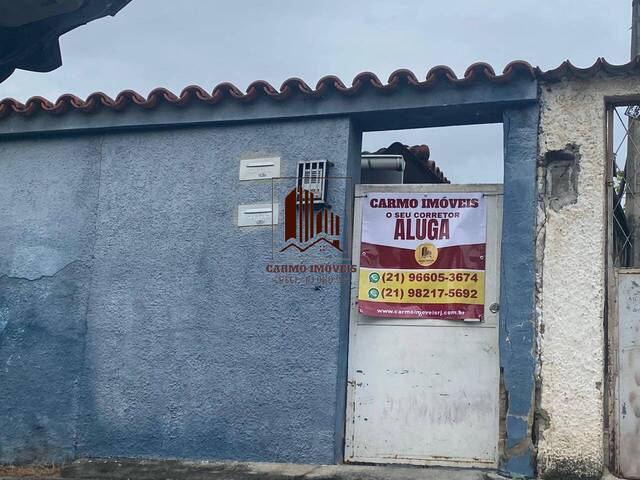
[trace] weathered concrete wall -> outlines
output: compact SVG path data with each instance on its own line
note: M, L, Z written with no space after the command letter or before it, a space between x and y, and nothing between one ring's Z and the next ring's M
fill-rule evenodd
M0 142L0 276L0 462L43 462L73 456L79 393L78 384L83 363L85 322L91 275L89 269L95 230L99 180L99 151L95 138L77 137L33 142Z
M346 325L340 285L282 287L264 270L271 257L272 231L269 227L236 228L236 205L270 200L272 183L238 183L239 159L265 155L281 155L284 175L294 176L298 159L325 158L335 163L332 175L350 174L346 159L359 151L359 139L346 118L308 121L99 134L1 141L0 155L0 347L0 462L52 461L81 456L127 456L234 459L333 463L341 435L335 418L342 418L344 406L338 383L344 361L340 335ZM329 196L334 211L344 216L349 194L341 182L330 184Z
M541 108L538 180L539 186L537 291L539 361L539 406L537 414L539 472L549 478L599 478L603 468L604 389L605 337L604 331L606 211L605 96L637 93L640 89L640 79L631 77L597 77L587 81L575 80L541 85Z

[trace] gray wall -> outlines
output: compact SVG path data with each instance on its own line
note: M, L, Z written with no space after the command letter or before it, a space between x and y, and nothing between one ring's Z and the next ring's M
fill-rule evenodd
M269 227L236 228L236 205L270 200L272 183L238 183L239 159L265 155L281 155L284 175L295 175L295 163L301 159L326 158L334 163L333 176L352 174L347 158L359 163L359 137L346 117L293 122L141 131L0 141L0 346L0 462L50 461L85 456L128 456L263 460L334 463L342 435L344 361L346 349L340 337L346 326L346 304L341 299L341 285L282 287L264 269L271 259L272 231ZM351 196L343 182L330 183L329 197L334 211L344 216Z

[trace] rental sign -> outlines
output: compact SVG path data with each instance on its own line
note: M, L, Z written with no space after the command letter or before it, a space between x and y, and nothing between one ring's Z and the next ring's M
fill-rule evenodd
M363 206L363 211L358 300L359 312L364 315L378 317L459 320L482 320L484 312L485 262L486 246L486 205L483 193L369 193Z

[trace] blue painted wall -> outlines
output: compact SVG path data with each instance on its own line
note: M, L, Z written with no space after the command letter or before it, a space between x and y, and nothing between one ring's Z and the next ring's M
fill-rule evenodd
M0 305L3 320L0 379L0 462L45 461L80 456L128 456L230 459L334 463L344 407L339 380L343 376L345 345L341 344L345 321L340 285L286 287L264 270L272 255L272 230L268 227L236 228L237 204L270 201L271 182L239 183L239 159L265 155L282 157L284 175L294 176L297 160L325 158L335 163L331 175L346 176L349 156L359 151L359 139L347 118L328 119L212 128L196 128L12 141L0 143L0 187L3 202L2 271ZM335 213L345 216L345 200L352 198L343 181L330 183L329 198Z
M91 280L90 263L95 228L99 173L99 160L95 138L77 137L44 141L0 142L0 276L0 462L45 462L74 456L79 392L79 381L83 360L85 324Z
M176 110L163 104L155 110L99 111L90 115L73 111L61 116L6 117L0 126L0 220L0 463L58 461L71 458L112 456L251 460L332 463L341 461L343 449L349 284L281 286L264 269L272 259L272 230L267 227L236 228L237 204L269 202L272 182L240 183L237 176L241 158L281 156L284 176L294 176L297 160L325 158L333 162L332 176L359 177L360 130L504 120L505 170L500 333L501 362L509 403L506 422L507 442L500 469L512 475L532 475L535 469L531 433L534 404L534 286L535 202L538 113L535 80L521 80L498 87L482 83L463 89L442 85L428 94L403 89L392 95L368 93L352 98L330 95L318 102L294 98L283 103L260 100L250 107L229 102L213 109L199 104ZM341 181L328 182L331 207L350 225L351 188ZM280 200L291 185L285 182L275 186ZM333 262L348 261L348 254L321 258ZM294 262L300 259L292 254L277 257L278 262Z
M506 111L504 115L504 189L503 230L501 260L500 352L500 361L508 403L506 415L506 449L501 460L501 469L512 475L533 476L535 471L535 456L532 435L535 387L534 379L535 361L535 256L536 200L537 191L536 172L538 141L538 108L535 104L528 107Z

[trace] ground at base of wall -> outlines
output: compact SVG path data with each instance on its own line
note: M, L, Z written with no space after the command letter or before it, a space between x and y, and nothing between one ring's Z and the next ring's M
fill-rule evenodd
M0 480L206 480L383 480L507 480L507 478L494 473L475 470L389 466L277 464L273 463L229 462L197 462L138 460L80 460L62 468L58 466L10 466L0 465ZM602 475L601 480L626 480L607 471Z
M52 465L24 466L0 465L0 479L9 478L39 478L43 479L50 478L56 478L60 476L61 472L60 466Z
M190 462L163 460L80 460L61 468L59 474L46 477L37 477L25 471L25 475L20 479L32 478L42 480L170 480L332 480L499 480L505 478L493 473L477 470L399 466L331 465L316 465L242 462ZM0 469L0 480L4 480L5 471ZM16 480L16 475L10 476L11 480Z

